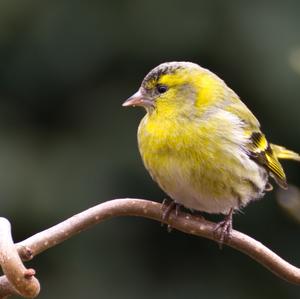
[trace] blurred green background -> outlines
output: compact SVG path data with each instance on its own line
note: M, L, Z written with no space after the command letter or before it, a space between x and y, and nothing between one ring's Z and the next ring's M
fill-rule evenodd
M0 0L0 182L1 214L12 222L14 239L19 241L66 218L91 206L110 199L122 197L135 197L161 201L165 196L151 180L143 166L136 146L136 129L144 112L140 109L123 109L120 104L137 89L145 74L161 62L177 60L193 61L216 72L235 90L258 117L269 139L300 152L299 128L300 90L300 1L211 1L207 0L183 1L76 1L34 1ZM108 221L36 257L29 265L35 267L42 284L41 298L179 298L299 298L299 288L282 281L246 256L227 247L220 251L215 243L174 231L170 234L156 222L140 218L121 218ZM277 204L275 191L266 196L264 200L250 204L243 213L235 216L234 227L257 239L294 264L300 266L300 225ZM300 185L300 164L283 162L289 181L295 185Z

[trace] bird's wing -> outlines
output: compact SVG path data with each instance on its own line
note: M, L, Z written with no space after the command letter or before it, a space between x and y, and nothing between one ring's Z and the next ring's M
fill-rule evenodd
M247 148L249 152L251 158L252 158L259 164L263 166L268 170L270 174L275 180L279 186L285 189L287 188L286 176L282 167L276 156L273 151L271 146L266 139L263 133L259 131L254 131L251 135L249 139L250 142L248 143Z
M253 131L260 130L260 123L246 105L238 98L233 97L231 100L233 101L226 107L227 111L232 113L236 115L241 119L245 126L245 128L248 132Z
M246 150L251 158L257 162L260 165L267 169L269 173L282 188L286 189L287 187L286 177L283 169L274 152L272 146L268 142L265 136L260 130L260 124L256 118L243 102L238 99L234 99L231 105L227 106L227 110L233 113L239 117L242 121L245 130L245 134L248 139L248 142L246 146Z

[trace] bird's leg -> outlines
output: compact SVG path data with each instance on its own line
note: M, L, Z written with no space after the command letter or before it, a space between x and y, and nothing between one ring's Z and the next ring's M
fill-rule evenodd
M179 213L180 209L180 204L178 204L174 201L172 200L168 205L167 203L167 199L164 199L162 205L163 212L162 215L162 221L167 221L172 211L175 209L175 216L177 217ZM172 230L171 226L169 225L168 224L167 228L169 232ZM162 224L163 226L163 223Z
M232 230L232 222L233 208L231 208L229 212L225 217L224 220L216 224L214 231L218 233L218 239L219 247L221 250L224 242L224 240L230 239L230 235Z
M178 204L174 201L172 200L168 205L167 200L168 199L164 199L162 205L162 209L164 210L162 214L162 220L165 221L168 219L172 211L175 209L175 216L178 216L180 209L180 204Z

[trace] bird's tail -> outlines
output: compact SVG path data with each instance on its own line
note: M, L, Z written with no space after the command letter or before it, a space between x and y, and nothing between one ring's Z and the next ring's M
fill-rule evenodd
M300 161L300 155L297 153L287 149L285 147L277 145L271 144L270 145L271 147L275 156L279 159L289 159L293 160Z

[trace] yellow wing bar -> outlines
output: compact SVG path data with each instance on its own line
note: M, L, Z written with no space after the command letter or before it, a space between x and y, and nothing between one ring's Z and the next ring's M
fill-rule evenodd
M257 131L258 132L253 132L250 138L250 142L249 147L250 153L254 160L259 164L265 167L278 184L280 186L285 189L287 188L286 176L282 167L279 161L278 162L278 157L271 146L268 142L265 137L261 132Z

